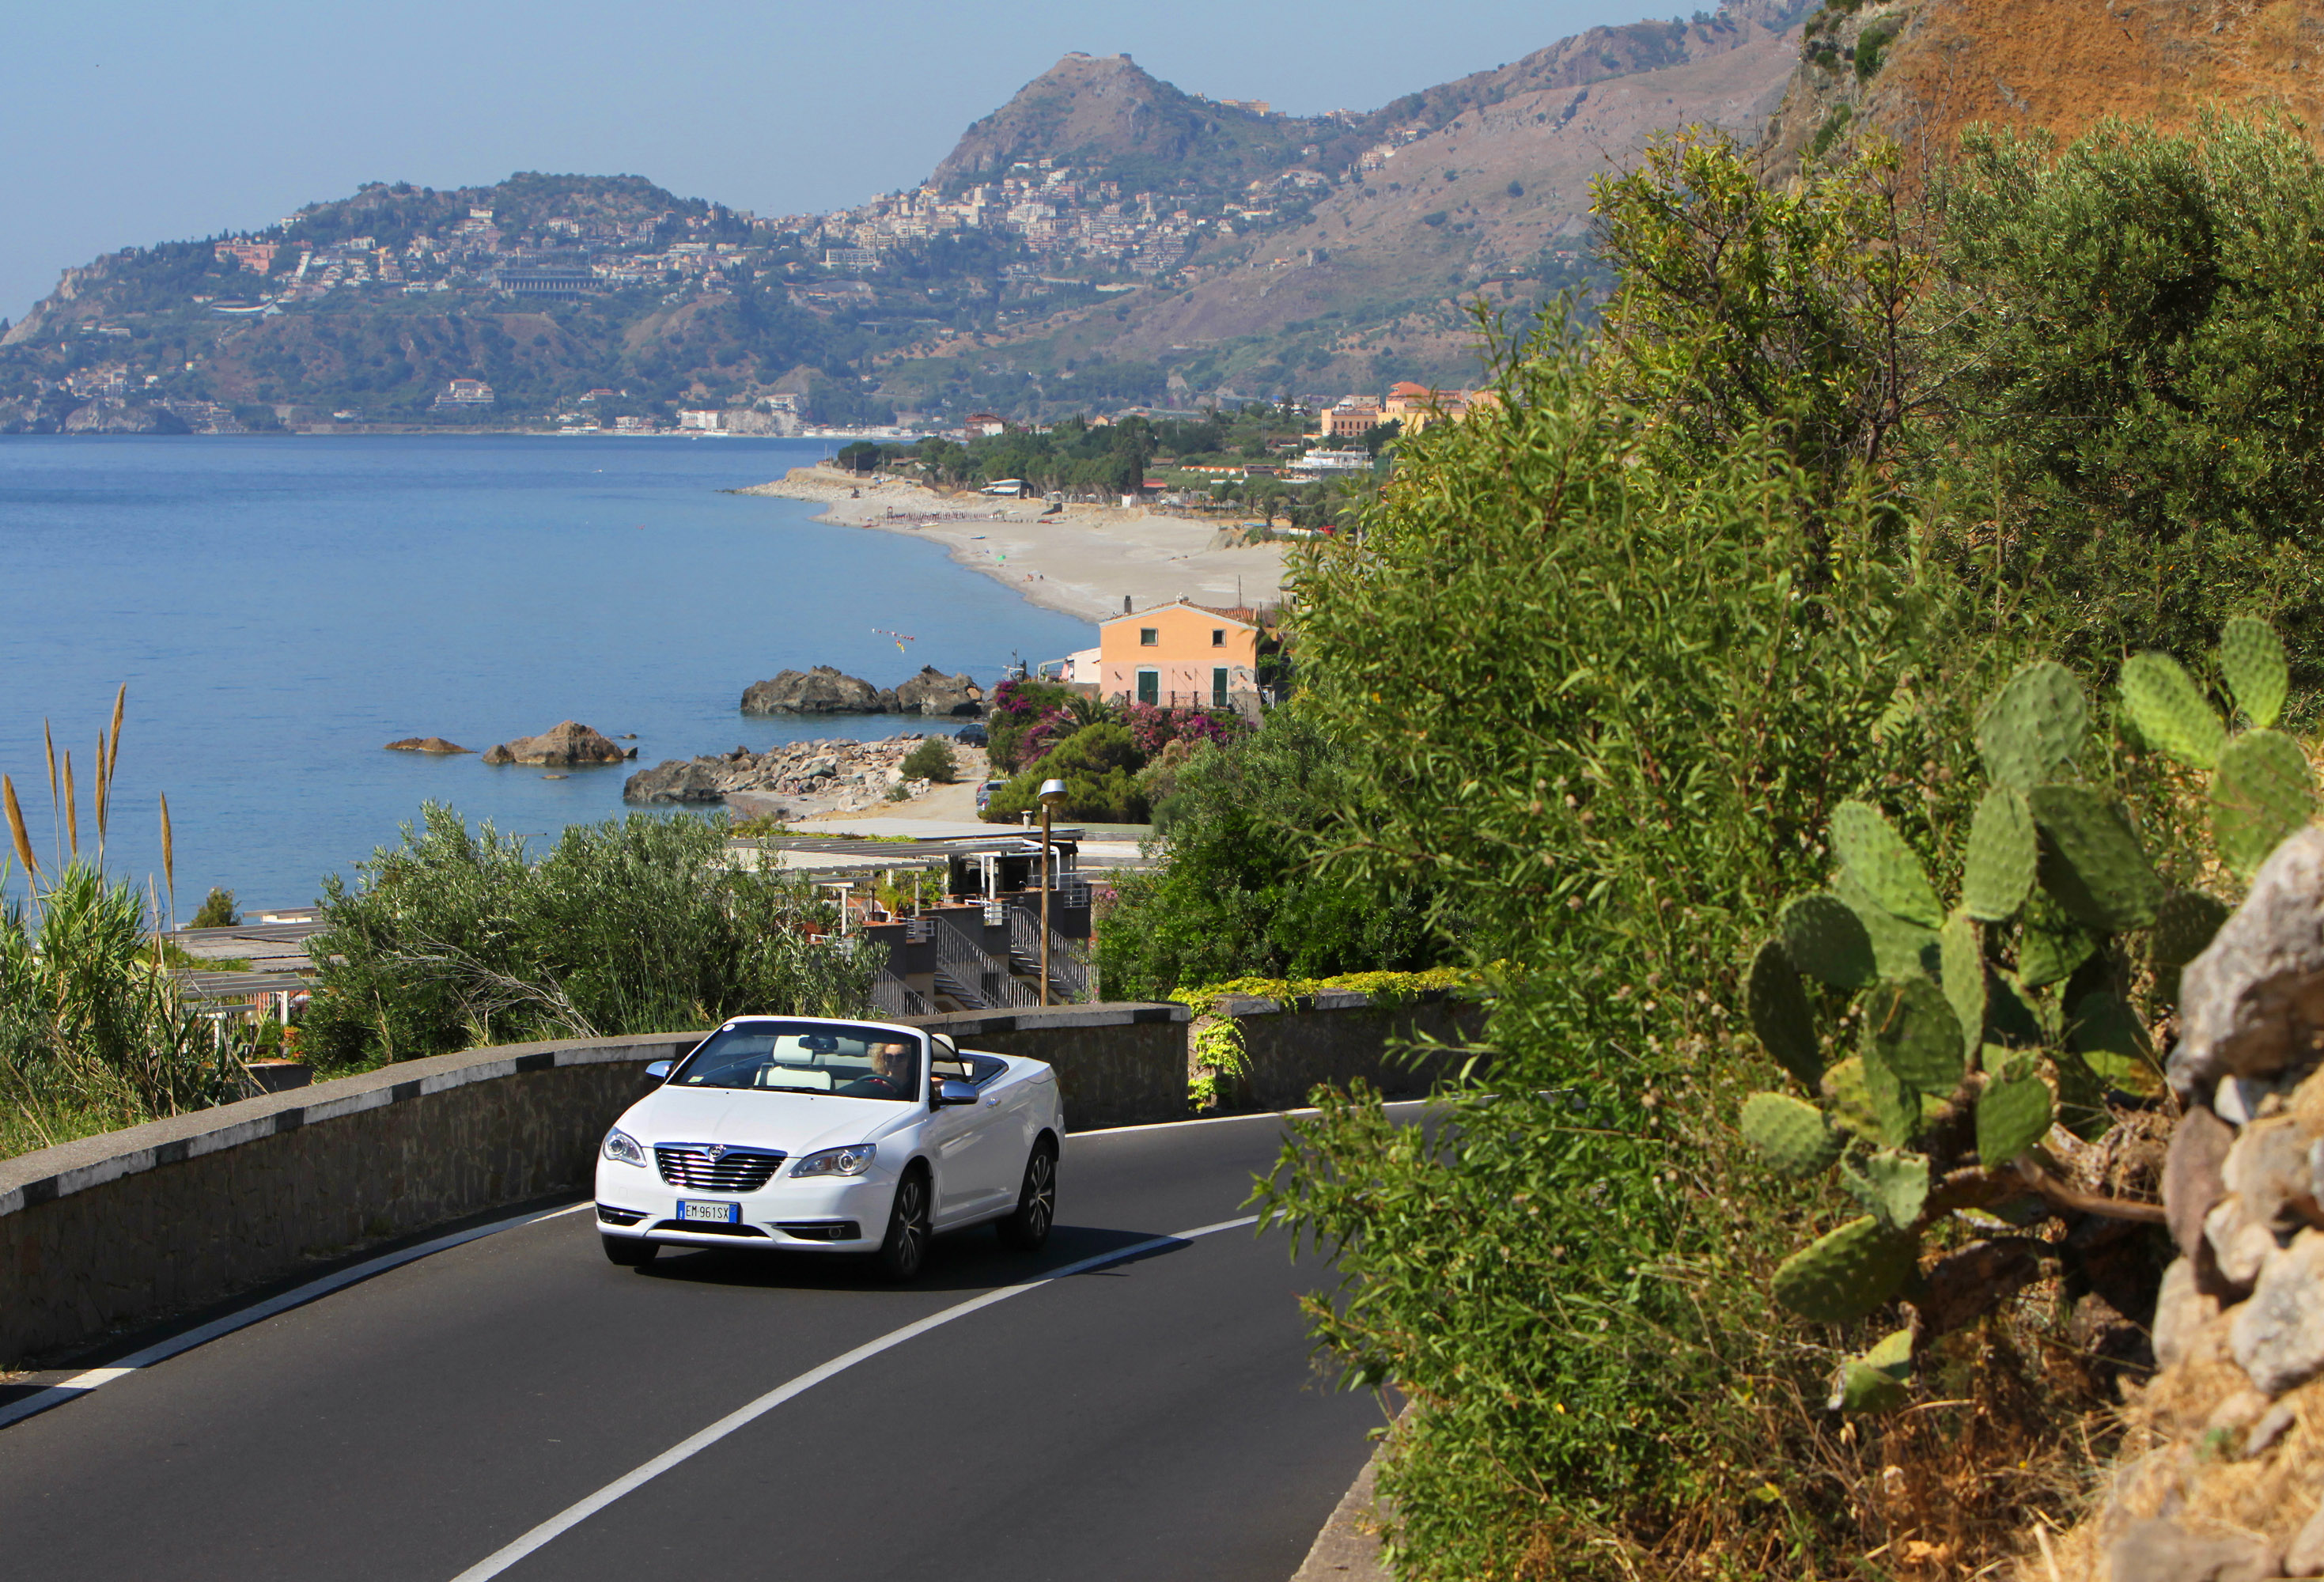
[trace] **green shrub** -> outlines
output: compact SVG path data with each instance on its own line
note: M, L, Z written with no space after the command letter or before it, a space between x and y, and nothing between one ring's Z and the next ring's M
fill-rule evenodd
M1901 31L1902 23L1895 19L1885 19L1864 28L1858 36L1855 49L1854 69L1858 81L1868 81L1880 71L1887 47Z
M1063 779L1066 793L1056 816L1097 823L1138 823L1147 821L1149 805L1138 773L1144 764L1127 725L1109 722L1083 727L1059 741L1038 760L992 793L983 816L990 822L1016 823L1024 812L1039 812L1038 787L1048 778Z
M1797 1191L1738 1166L1730 1117L1767 1068L1727 1016L1766 911L1816 869L1812 836L1850 790L1949 750L1897 702L1906 676L1946 674L1959 597L1915 565L1903 524L1879 498L1788 472L1767 437L1748 429L1717 470L1641 465L1648 426L1599 390L1577 345L1541 336L1505 386L1506 409L1417 437L1360 541L1332 548L1297 577L1298 640L1314 724L1341 750L1354 816L1334 834L1332 868L1370 883L1426 881L1436 917L1461 923L1492 998L1493 1085L1454 1084L1446 1125L1432 1135L1390 1126L1370 1095L1327 1093L1261 1195L1267 1212L1333 1255L1343 1285L1307 1304L1314 1330L1359 1381L1397 1384L1416 1403L1380 1479L1395 1504L1399 1574L1425 1579L1631 1574L1705 1510L1721 1511L1735 1569L1825 1574L1858 1531L1799 1452L1815 1425L1794 1403L1821 1388L1823 1362L1769 1331L1763 1298L1738 1273L1773 1271Z
M937 784L952 784L957 779L957 765L952 748L942 738L927 738L905 757L900 765L900 771L907 779L926 779Z
M699 818L643 815L568 828L544 859L529 861L521 838L501 836L488 823L473 832L453 810L429 803L419 825L361 866L358 889L334 876L324 882L325 932L309 943L320 980L304 1024L318 1060L338 1067L413 1058L493 1043L702 1028L739 1012L851 1015L863 1007L876 961L840 953L810 936L831 924L829 913L792 880L724 868L723 829Z
M235 898L233 891L213 887L188 925L194 928L228 927L237 924L241 920L235 907Z
M1428 926L1426 887L1406 880L1373 886L1315 865L1342 832L1349 788L1341 761L1325 735L1296 705L1273 710L1257 732L1194 749L1167 773L1172 789L1154 815L1157 834L1167 843L1168 862L1120 881L1118 904L1098 926L1098 960L1110 993L1130 998L1167 998L1185 986L1247 977L1309 978L1369 970L1429 967L1446 959L1451 948L1443 934Z

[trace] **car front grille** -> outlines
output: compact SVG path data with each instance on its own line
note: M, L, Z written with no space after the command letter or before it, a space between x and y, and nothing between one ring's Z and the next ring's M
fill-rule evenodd
M660 1174L668 1184L688 1190L724 1192L749 1192L765 1186L788 1155L783 1152L744 1147L680 1144L656 1145L655 1152Z

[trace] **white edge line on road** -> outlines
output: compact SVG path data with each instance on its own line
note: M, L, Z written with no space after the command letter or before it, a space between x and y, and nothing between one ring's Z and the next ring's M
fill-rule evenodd
M1250 1215L1147 1240L1065 1265L1034 1280L997 1288L870 1341L797 1376L736 1410L534 1528L460 1574L453 1582L487 1582L607 1506L788 1401L858 1364L950 1322L1051 1283L1210 1234L1255 1224L1259 1216Z
M436 1238L355 1265L162 1340L104 1366L88 1370L0 1409L0 1429L83 1396L99 1387L195 1347L408 1263L502 1232L592 1209L594 1203L586 1201L565 1208L519 1215Z

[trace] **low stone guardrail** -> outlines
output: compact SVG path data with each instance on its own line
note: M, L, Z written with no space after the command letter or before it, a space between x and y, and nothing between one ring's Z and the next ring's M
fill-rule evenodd
M1481 1005L1451 989L1430 989L1388 1000L1356 992L1332 989L1288 1002L1259 997L1228 997L1218 1001L1212 1014L1236 1022L1247 1066L1246 1075L1228 1084L1227 1100L1237 1107L1270 1110L1302 1107L1319 1083L1343 1088L1361 1080L1391 1099L1426 1096L1441 1078L1457 1068L1466 1055L1429 1053L1416 1060L1397 1052L1399 1045L1425 1039L1451 1045L1473 1044L1482 1037L1487 1013ZM1198 1066L1189 1047L1188 1072L1194 1075Z
M701 1034L504 1045L411 1062L68 1143L0 1162L0 1368L93 1342L107 1333L219 1301L365 1242L587 1185L604 1130L649 1088L643 1066L688 1051ZM1185 1114L1184 1006L1120 1004L911 1019L951 1034L966 1046L1047 1059L1057 1067L1068 1118L1076 1129L1174 1119Z

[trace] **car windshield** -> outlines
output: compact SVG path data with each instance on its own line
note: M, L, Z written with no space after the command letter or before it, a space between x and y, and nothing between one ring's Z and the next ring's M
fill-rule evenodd
M669 1079L676 1085L802 1092L904 1101L919 1099L922 1063L920 1040L893 1029L820 1023L751 1021L723 1027L696 1049Z

